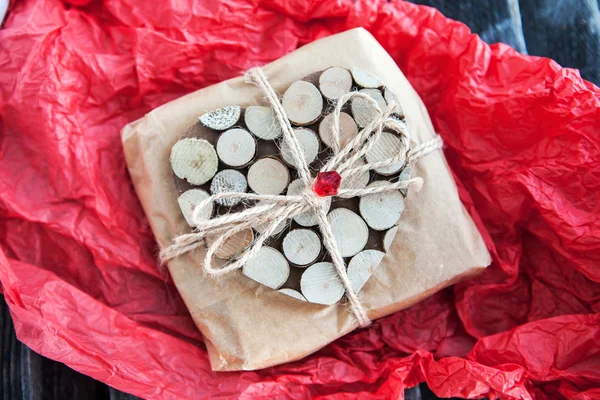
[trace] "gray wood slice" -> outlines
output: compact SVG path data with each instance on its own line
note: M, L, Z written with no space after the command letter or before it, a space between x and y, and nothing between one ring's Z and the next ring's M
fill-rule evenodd
M293 130L302 150L306 163L310 164L315 161L318 155L320 143L318 137L311 129L305 128L298 128ZM281 154L283 159L287 164L296 168L298 167L295 163L291 151L290 144L284 139L281 144Z
M375 100L379 108L382 110L387 106L386 102L380 90L378 89L363 89L358 92L366 94L374 100Z
M321 114L323 106L323 99L321 94L317 88L311 83L304 81L296 81L287 89L283 96L282 105L286 114L291 122L297 125L307 125L317 120Z
M399 180L407 180L411 179L412 171L410 166L406 166L402 171L399 176ZM408 194L408 188L404 188L399 190L406 197Z
M201 185L209 181L216 174L218 167L218 160L216 152L212 144L203 139L193 138L184 138L176 142L171 149L170 158L172 169L177 177L187 180L190 184L197 185Z
M347 176L342 179L340 186L341 189L360 189L364 188L368 185L370 178L370 174L369 170L360 171L354 172ZM354 164L353 167L357 167L365 165L365 163L362 159L358 159Z
M333 264L329 262L320 262L314 264L305 270L302 275L300 284L302 293L307 301L318 304L331 305L335 304L341 299L344 294L345 290L338 277L337 272Z
M348 264L347 272L354 292L359 292L381 262L381 261L386 253L376 250L371 249L362 251L353 257Z
M248 184L251 190L258 194L277 195L284 192L290 181L290 175L288 167L276 158L268 156L260 159L250 166L248 173Z
M256 106L251 106L245 109L244 118L246 125L250 131L257 137L264 140L273 140L281 137L282 131L280 126L276 119L273 111L270 107Z
M276 236L278 235L286 229L289 223L289 220L285 221L283 221L278 225L276 229L272 234L271 236ZM266 222L268 223L258 223L253 227L256 232L260 234L263 234L269 226L271 222Z
M305 297L299 292L293 289L287 288L277 290L281 293L299 300L303 301L307 301Z
M293 219L300 225L306 227L314 226L318 224L318 221L317 217L313 211L307 211L297 215ZM296 179L290 183L287 192L287 196L299 195L304 189L304 184L301 179ZM331 196L325 197L325 212L327 213L330 208L332 199Z
M398 110L396 114L397 114L402 118L404 118L404 112L399 99L393 91L388 87L387 86L384 90L384 97L387 104L389 105L393 102L398 105Z
M355 120L358 126L362 128L367 125L378 116L380 112L377 109L372 103L362 98L357 98L352 99L351 108ZM384 109L386 105L385 100L378 89L363 89L358 91L367 95L373 99L377 104L380 110Z
M352 86L352 76L348 70L342 67L330 67L322 73L319 79L319 87L321 92L327 99L336 100L351 90Z
M344 257L351 257L363 250L367 243L369 234L369 230L364 220L358 215L349 209L343 208L336 208L328 213L328 220L330 224L336 244L343 258Z
M393 191L376 193L364 195L360 197L359 208L361 215L369 227L378 231L386 230L394 226L398 222L405 207L404 198L398 189ZM386 181L375 181L366 187L368 188L382 186L390 183Z
M228 260L239 254L251 244L254 239L254 232L250 229L246 229L235 234L224 242L215 253L216 257L223 260ZM208 236L206 240L207 247L210 247L216 239L216 237Z
M279 289L287 280L289 276L290 270L289 264L283 255L277 250L271 247L263 246L255 256L248 260L242 269L243 274L257 282L273 289Z
M233 128L222 133L217 140L216 148L217 154L222 162L230 167L239 168L245 166L254 158L256 151L256 142L252 135L244 129L238 128Z
M322 247L320 238L315 232L309 229L294 229L287 234L283 239L282 248L284 254L289 261L297 266L306 266L314 262L318 258L321 253Z
M369 72L366 71L357 67L351 67L351 73L353 77L355 82L360 86L364 88L377 88L383 86L381 80Z
M199 117L200 122L204 125L212 129L217 130L225 130L230 128L234 126L238 121L240 117L241 113L241 108L238 106L229 106L211 111L208 112Z
M396 235L398 230L398 226L395 226L386 231L384 235L383 242L383 247L386 252L390 250L392 243Z
M346 144L356 136L358 132L358 128L355 121L350 115L342 111L340 114L340 139L339 137L340 148L346 146ZM330 113L323 118L319 125L319 135L322 141L329 147L333 147L333 136L332 132L333 122L333 113Z
M196 226L193 220L193 214L196 207L210 196L209 193L201 189L190 189L183 193L178 198L178 204L187 223L192 227ZM213 204L212 202L205 206L202 210L198 212L198 218L200 219L207 220L211 218L213 210Z
M247 190L247 184L245 176L240 172L232 169L229 169L218 172L211 182L210 190L213 195L223 193L245 193ZM224 199L219 199L215 200L218 204L228 206L233 206L239 203L241 199L231 198L226 198Z
M397 156L402 149L401 140L397 135L387 132L382 132L371 149L364 155L368 164L373 163L380 162L391 159ZM403 162L396 162L392 164L374 169L377 173L386 176L393 175L401 170L403 166Z

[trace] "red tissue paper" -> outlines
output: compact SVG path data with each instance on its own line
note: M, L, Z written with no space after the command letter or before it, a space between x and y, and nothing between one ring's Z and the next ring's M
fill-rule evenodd
M143 397L166 399L208 398L377 399L402 398L404 389L425 381L438 396L591 399L600 397L600 89L549 59L521 55L505 45L487 45L463 25L445 18L433 9L396 1L329 1L243 0L154 2L138 0L79 1L30 0L13 3L0 37L0 279L19 339L34 350L121 390ZM483 234L495 262L482 276L445 290L411 308L375 322L372 327L352 333L301 361L255 372L212 373L202 339L171 282L157 264L157 247L127 174L119 129L156 107L189 92L240 74L248 68L272 61L313 40L360 25L370 31L390 53L424 101L445 144L445 154L459 184L462 199Z

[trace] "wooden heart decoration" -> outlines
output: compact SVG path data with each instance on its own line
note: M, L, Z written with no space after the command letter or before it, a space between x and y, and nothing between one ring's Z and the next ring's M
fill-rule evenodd
M358 68L330 67L291 84L284 94L281 103L290 122L314 181L311 190L323 199L337 248L344 260L353 291L358 292L377 268L395 236L398 222L403 212L407 188L348 198L337 197L338 190L376 187L400 180L408 181L411 174L410 164L403 162L362 170L343 178L335 171L319 171L340 147L350 145L359 132L385 108L399 102L395 94L373 75ZM246 199L222 198L208 204L204 201L214 194L230 192L266 195L300 195L307 185L299 178L292 147L283 138L281 126L272 108L260 106L239 107L234 105L205 113L182 136L172 148L170 158L181 211L190 226L194 227L199 218L205 220L250 209L261 203ZM341 300L345 292L328 251L324 250L323 239L316 216L310 211L295 215L274 230L257 253L243 265L242 271L248 278L300 300L321 304L334 304ZM399 134L385 128L362 157L356 160L353 166L376 165L403 150ZM223 260L235 259L267 230L265 224L257 224L251 228L238 232L219 246L215 256ZM368 95L374 102L357 96L344 105L337 121L332 112L338 99L352 90ZM402 109L398 107L392 117L401 123L405 122ZM337 122L340 137L332 136L332 125ZM209 247L218 238L209 235L204 239Z

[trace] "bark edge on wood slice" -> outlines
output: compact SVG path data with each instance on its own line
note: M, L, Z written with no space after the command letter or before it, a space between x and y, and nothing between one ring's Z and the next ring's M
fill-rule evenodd
M288 279L290 271L289 265L285 257L277 250L268 246L263 246L255 256L248 260L242 269L243 274L257 282L272 289L279 289Z
M382 132L372 147L365 155L367 163L374 163L383 161L395 157L401 150L401 141L398 136L389 132ZM397 162L390 165L373 169L374 171L381 175L388 176L392 175L401 170L403 166L403 162Z
M322 250L321 240L318 234L309 229L294 229L287 234L283 239L282 248L283 253L290 262L299 267L304 267L316 261Z
M359 208L361 215L369 227L375 230L380 231L386 230L396 225L400 218L405 207L404 198L398 189L393 191L376 193L364 195L360 197ZM386 181L374 181L367 188L383 186L390 183Z
M304 227L309 227L317 225L318 221L317 217L313 211L307 211L293 217L294 221L300 225ZM299 195L304 189L304 184L301 179L297 179L292 181L288 187L287 194L289 196ZM328 197L324 198L325 204L325 211L327 214L331 205L332 199L329 195Z
M249 167L247 178L250 189L259 194L272 195L277 195L283 192L288 186L290 179L289 168L276 158L269 156L265 157L261 158Z
M342 148L358 134L358 128L356 123L350 115L344 112L340 112L340 135L339 140L340 148ZM334 113L329 113L320 121L318 130L321 140L324 144L333 149L333 137L332 130Z
M306 269L302 275L300 284L302 293L309 302L326 305L331 305L335 304L341 299L344 294L345 290L337 275L337 271L332 263L328 262L320 262L314 264Z
M235 234L224 242L215 253L216 257L223 260L228 260L239 254L251 244L254 239L254 232L250 229L246 229ZM207 235L206 240L207 247L211 246L218 237L208 236Z
M383 86L383 84L380 79L375 76L369 72L357 67L351 67L351 73L355 82L360 86L364 88L377 88Z
M336 244L343 258L344 257L351 257L363 250L367 243L369 235L369 230L366 223L359 215L348 209L339 207L329 212L328 217Z
M305 161L309 165L316 160L320 149L320 142L315 132L307 128L294 128L294 133L299 143L303 153ZM295 168L299 167L294 162L289 143L284 139L281 143L281 155L285 163Z
M171 149L170 157L170 161L173 171L177 177L187 180L191 185L200 185L204 184L214 177L217 172L218 166L218 160L216 152L213 145L204 139L192 138L184 138L177 141Z
M389 106L392 102L398 105L398 111L395 113L402 119L404 119L405 115L399 99L393 91L388 87L387 86L384 90L384 99Z
M240 117L241 113L241 107L237 106L229 106L210 111L205 113L199 117L200 122L207 127L218 131L225 130L230 128L234 126L238 121Z
M256 151L256 143L254 138L247 130L240 128L233 128L222 133L217 140L216 149L219 159L226 165L235 168L240 168L251 162L255 155Z
M350 279L352 288L355 292L359 292L378 266L385 255L385 253L378 250L368 249L370 250L364 250L354 256L349 262L347 271L349 279Z
M264 140L273 140L281 137L282 133L281 128L277 122L273 111L270 107L256 106L250 106L245 109L244 120L249 130L257 137Z
M335 66L327 69L319 76L319 88L321 92L327 99L336 100L351 90L352 86L352 77L349 71L342 67Z
M296 81L287 89L283 96L282 103L283 108L287 116L291 122L297 125L307 125L312 123L320 117L323 106L323 99L319 90L311 83L304 81Z
M211 183L210 190L213 195L223 193L245 193L247 190L247 184L245 176L239 171L231 169L227 169L220 171L216 174ZM229 206L233 206L239 203L241 199L231 198L226 198L224 199L218 199L214 201L220 205Z
M193 214L196 206L209 197L209 193L201 189L190 189L181 194L177 200L184 217L189 226L194 227ZM205 220L207 220L211 218L213 210L213 203L211 202L205 206L202 210L198 212L198 218Z
M293 289L287 288L283 288L278 290L278 292L279 292L293 298L303 301L307 301L305 297L299 292Z

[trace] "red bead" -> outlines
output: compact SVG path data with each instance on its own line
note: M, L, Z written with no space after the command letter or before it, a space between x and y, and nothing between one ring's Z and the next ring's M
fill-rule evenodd
M315 181L313 185L313 191L319 196L323 197L328 196L332 196L337 195L340 184L342 179L340 175L335 171L329 171L325 172L319 172Z

